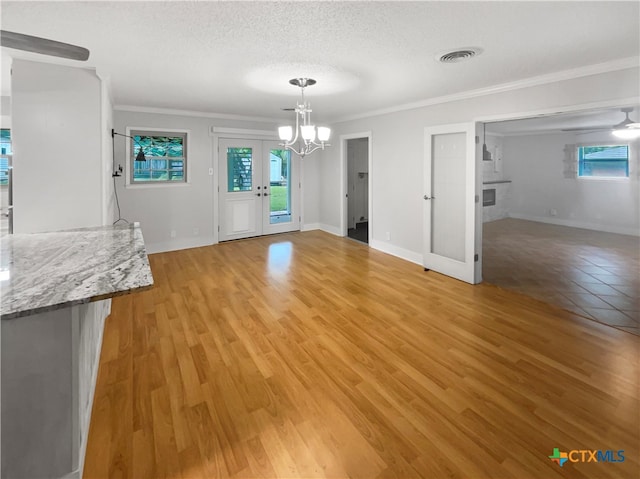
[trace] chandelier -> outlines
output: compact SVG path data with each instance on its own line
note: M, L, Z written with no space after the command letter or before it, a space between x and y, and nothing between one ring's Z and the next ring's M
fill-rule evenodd
M311 123L310 114L312 111L309 103L305 102L304 89L315 84L316 80L308 78L294 78L289 81L290 84L300 87L301 91L301 102L299 102L294 110L296 114L295 137L292 126L282 126L278 128L279 138L284 142L279 144L286 149L294 152L302 158L318 149L324 150L325 146L330 146L330 144L326 143L329 139L331 131L328 127L316 127ZM300 140L296 150L296 144L300 138Z

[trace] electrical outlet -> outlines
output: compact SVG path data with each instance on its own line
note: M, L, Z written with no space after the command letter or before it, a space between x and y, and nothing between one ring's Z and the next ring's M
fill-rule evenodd
M170 233L170 237L172 238L176 238L176 232L175 230L171 230Z
M557 210L555 208L551 208L549 211L550 216L557 216Z

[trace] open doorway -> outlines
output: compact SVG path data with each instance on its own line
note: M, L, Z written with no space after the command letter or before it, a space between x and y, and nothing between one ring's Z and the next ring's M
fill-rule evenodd
M638 154L640 139L618 139L612 132L625 118L625 109L634 108L630 115L634 119L640 115L638 105L583 111L540 117L487 123L484 142L487 152L482 160L483 194L483 281L531 296L589 318L640 335L640 282L636 273L640 265L639 185L640 175Z
M346 140L347 199L347 236L355 240L369 244L369 137L363 138L355 138Z

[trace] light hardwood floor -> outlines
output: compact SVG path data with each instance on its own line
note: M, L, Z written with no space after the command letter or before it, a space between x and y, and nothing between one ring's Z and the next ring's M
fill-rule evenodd
M554 304L591 319L640 335L640 239L637 237L515 219L505 219L483 224L483 280L502 287L523 293L546 302Z
M319 232L305 232L254 239L149 256L156 283L152 290L113 299L113 314L107 319L85 465L85 478L367 478L386 477L409 478L637 478L639 467L639 338L516 293L488 285L471 286L376 251L360 243ZM562 451L594 449L624 450L624 463L567 463L561 468L548 458L556 447Z

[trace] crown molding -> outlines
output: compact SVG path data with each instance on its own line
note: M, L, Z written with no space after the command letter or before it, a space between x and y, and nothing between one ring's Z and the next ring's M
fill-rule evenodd
M443 96L435 97L419 101L353 115L333 120L332 123L338 123L393 113L410 110L446 103L494 94L542 85L589 76L640 67L640 57L628 57L622 59L571 69L500 84Z
M559 130L552 130L548 129L546 130L540 130L521 132L512 132L502 133L498 135L494 133L493 136L499 136L505 138L517 137L532 136L539 136L562 135L570 135L577 132L566 132ZM487 132L487 136L491 136L489 132Z
M259 130L255 129L233 128L222 127L212 126L210 129L210 135L233 135L253 137L266 137L276 139L278 139L278 134L276 130Z
M129 105L116 104L113 108L118 111L159 114L194 117L233 120L248 121L268 123L276 123L283 120L279 119L262 117L257 117L229 114L223 114L217 113L175 109L167 108L145 107Z

